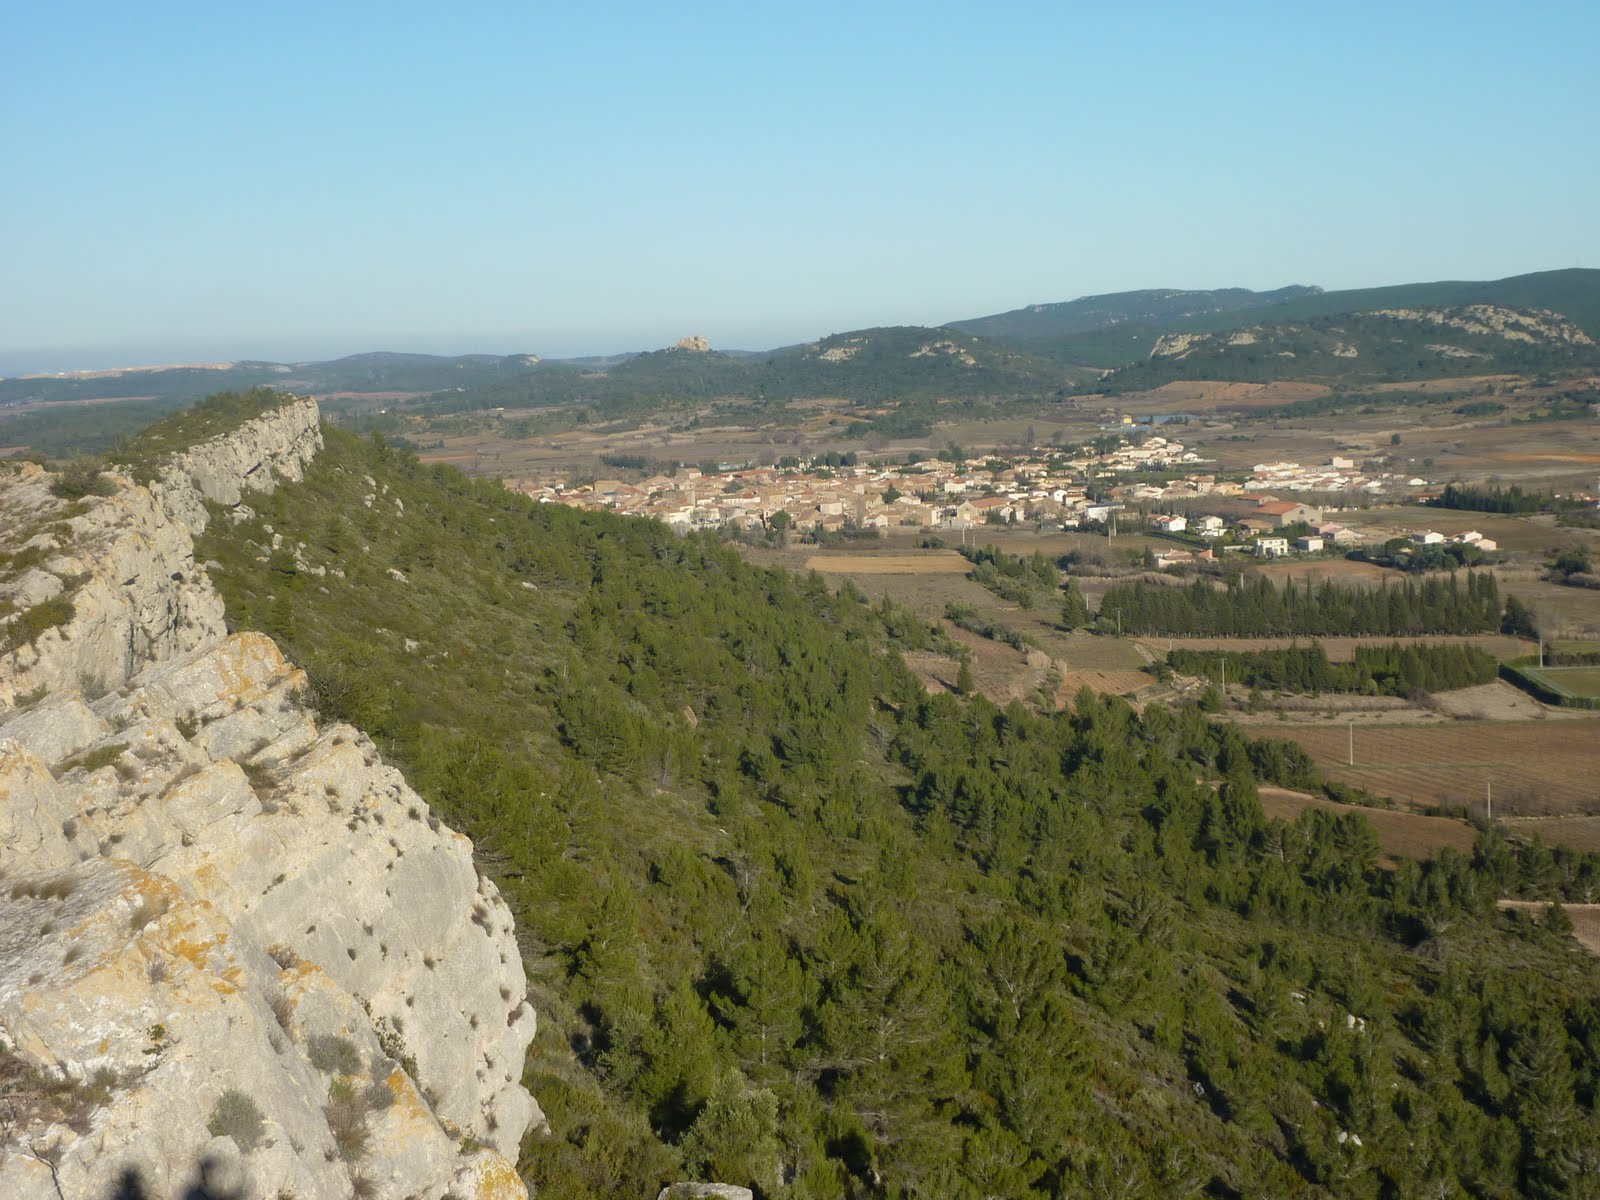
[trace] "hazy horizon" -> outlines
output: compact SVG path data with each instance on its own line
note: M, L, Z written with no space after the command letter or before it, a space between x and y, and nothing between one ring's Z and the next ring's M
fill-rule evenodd
M761 350L865 325L934 323L1089 295L1153 287L1320 285L1330 290L1437 279L1485 279L1600 262L1600 230L1590 212L1600 179L1590 120L1600 98L1588 51L1600 38L1600 7L1551 2L1521 7L1350 4L1320 11L1148 4L1098 12L1030 2L981 16L957 5L756 7L737 5L442 9L369 5L141 9L108 4L12 8L0 95L0 151L12 169L0 194L0 371L9 374L210 359L316 360L378 349L580 356L652 348L698 332L718 346Z

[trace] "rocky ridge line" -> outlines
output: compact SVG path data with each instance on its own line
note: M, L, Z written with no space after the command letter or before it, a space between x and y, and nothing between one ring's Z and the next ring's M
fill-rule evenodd
M543 1118L519 1080L535 1024L508 908L474 866L470 841L444 826L358 729L319 721L306 703L306 677L262 634L226 634L221 599L194 558L192 537L207 521L206 499L236 509L281 479L298 480L321 444L316 403L300 399L171 458L148 488L112 475L110 495L65 499L56 477L28 463L0 475L0 766L0 1196L47 1200L108 1196L133 1177L152 1199L240 1188L257 1197L482 1199L526 1196L513 1164L524 1129Z

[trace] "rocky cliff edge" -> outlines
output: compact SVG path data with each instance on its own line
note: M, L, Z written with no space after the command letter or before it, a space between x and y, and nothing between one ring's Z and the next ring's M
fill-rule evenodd
M358 729L319 721L306 703L305 676L262 634L226 634L221 599L194 558L192 536L207 520L206 499L231 507L300 474L321 445L316 404L302 399L172 457L148 487L108 475L84 496L33 464L11 465L0 478L0 1196L61 1200L140 1193L153 1199L202 1193L318 1200L355 1196L484 1199L526 1196L513 1164L523 1131L543 1117L519 1081L535 1025L508 907L475 868L470 841L444 826Z

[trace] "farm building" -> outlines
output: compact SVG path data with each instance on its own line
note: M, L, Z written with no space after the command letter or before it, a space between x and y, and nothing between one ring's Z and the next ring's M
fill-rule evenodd
M1314 525L1322 519L1321 511L1315 507L1292 501L1268 501L1259 505L1256 511L1256 515L1270 518L1278 528L1302 522Z

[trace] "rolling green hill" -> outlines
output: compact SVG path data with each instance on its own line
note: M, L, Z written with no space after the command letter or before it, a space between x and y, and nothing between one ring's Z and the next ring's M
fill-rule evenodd
M1235 327L1262 319L1285 320L1326 316L1380 309L1431 307L1459 307L1483 304L1530 310L1547 310L1561 314L1593 338L1600 341L1600 269L1575 268L1526 274L1493 281L1448 281L1329 292L1293 299L1260 311L1242 310L1225 320L1214 314L1172 327L1176 329L1215 329Z
M899 653L952 648L908 613L808 578L755 569L710 537L679 538L658 524L538 503L334 428L304 480L251 500L254 516L213 520L201 544L237 627L265 629L307 668L320 710L366 729L440 814L470 835L515 913L541 1026L525 1075L551 1124L525 1141L520 1168L540 1196L649 1196L672 1178L715 1179L754 1187L763 1200L1043 1200L1069 1196L1577 1195L1600 1131L1600 970L1556 930L1496 914L1497 895L1578 896L1600 886L1600 860L1482 837L1474 854L1381 870L1370 825L1313 808L1292 825L1264 817L1257 781L1316 788L1314 769L1290 744L1250 741L1192 708L1135 710L1085 692L1063 713L925 691Z
M1256 292L1241 288L1206 290L1154 289L1083 297L1072 301L1035 305L992 316L954 321L948 327L985 337L1021 343L1056 340L1073 335L1111 329L1124 325L1142 328L1165 328L1210 315L1269 308L1288 301L1321 294L1322 288L1294 285L1268 292Z
M945 404L975 406L1056 399L1097 380L1103 371L1123 368L1110 386L1119 390L1184 377L1261 381L1277 378L1363 381L1588 366L1585 350L1537 343L1518 346L1501 337L1463 338L1418 324L1406 331L1357 314L1379 309L1459 309L1479 305L1557 312L1600 341L1600 270L1570 269L1484 282L1440 282L1335 292L1293 285L1273 292L1153 290L1091 297L956 322L946 327L885 327L834 334L810 343L755 353L673 349L571 361L542 361L535 356L363 354L322 363L239 362L221 369L188 367L0 380L0 442L56 454L103 450L153 419L217 390L273 385L334 400L329 412L400 406L435 415L493 408L543 411L541 429L584 420L640 416L717 402L731 420L764 420L792 399L835 398L872 410L850 426L858 432L924 436ZM1256 342L1195 342L1180 354L1152 352L1167 333L1215 334L1252 329Z
M1382 309L1462 307L1481 304L1560 313L1591 337L1600 340L1600 270L1577 268L1520 275L1496 281L1445 281L1337 291L1292 287L1269 293L1253 293L1240 289L1211 292L1162 291L1122 293L955 322L952 326L977 332L1061 363L1106 368L1132 364L1150 355L1162 333L1227 331L1273 322L1306 321Z
M1568 320L1546 313L1484 305L1446 308L1394 308L1296 320L1277 320L1222 332L1170 332L1158 337L1147 359L1118 369L1096 386L1109 391L1145 390L1180 378L1258 382L1287 379L1326 382L1392 382L1466 375L1560 371L1600 363L1596 341Z

